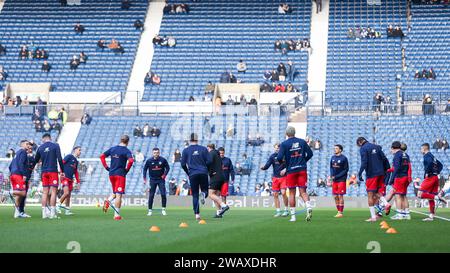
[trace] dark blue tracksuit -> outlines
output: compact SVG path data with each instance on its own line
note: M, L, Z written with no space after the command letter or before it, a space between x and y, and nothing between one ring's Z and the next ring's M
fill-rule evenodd
M229 182L231 176L231 181L234 181L235 179L235 173L231 159L230 159L227 157L223 157L222 160L222 168L226 182Z
M29 184L33 170L35 163L33 154L28 154L27 159L27 167L25 176L26 176L25 186L26 188L26 193L27 193L29 188ZM24 213L24 209L27 195L25 195L25 196L22 200L19 206L19 211L23 213Z
M273 153L269 158L266 163L261 169L263 170L267 170L271 165L273 168L273 172L272 177L278 178L282 177L280 173L285 167L284 161L283 163L280 163L277 159L277 157L278 153Z
M390 164L383 151L382 150L381 146L366 142L360 147L361 163L359 173L359 177L362 177L362 174L365 170L366 178L372 178L378 176L384 176L386 172L390 167Z
M443 168L443 166L441 162L435 158L433 154L430 151L423 156L424 171L425 171L424 177L426 178L427 176L430 177L434 176L439 175Z
M146 181L147 173L149 173L150 183L150 189L148 205L148 209L152 209L154 197L156 191L156 187L160 187L159 188L161 194L162 206L164 209L166 206L167 200L165 183L165 179L170 169L169 165L166 159L162 157L155 158L151 156L146 162L143 171L143 177Z
M181 164L182 168L189 177L192 192L193 200L193 209L195 214L199 214L199 189L204 193L206 198L208 195L208 168L211 164L212 160L210 156L206 147L195 144L184 149L182 153Z
M343 155L333 155L330 161L330 176L334 177L333 182L346 182L348 174L349 168L348 162L347 158Z
M307 170L307 162L313 157L313 153L311 149L308 145L305 140L295 137L291 137L281 143L277 158L278 162L283 162L285 159L286 169L286 173L289 174Z

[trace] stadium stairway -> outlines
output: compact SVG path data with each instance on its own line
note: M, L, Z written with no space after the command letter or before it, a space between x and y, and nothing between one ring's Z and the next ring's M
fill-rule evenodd
M310 105L319 106L323 104L322 92L317 91L324 91L326 86L326 78L328 42L328 32L329 10L329 0L322 0L322 11L316 14L316 4L313 5L311 11L311 34L310 38L312 53L309 58L308 67L308 75L309 89L308 96Z
M138 47L131 73L127 89L127 93L124 100L124 105L134 105L137 99L136 96L139 96L139 100L141 100L145 89L144 82L145 75L150 69L154 53L154 48L152 40L155 35L159 33L160 28L163 16L163 10L165 3L164 1L158 1L152 0L149 4L145 20L144 27Z
M63 156L70 154L74 146L78 145L75 143L79 133L81 127L81 123L79 122L67 122L64 126L58 139L58 142L60 146L62 155Z

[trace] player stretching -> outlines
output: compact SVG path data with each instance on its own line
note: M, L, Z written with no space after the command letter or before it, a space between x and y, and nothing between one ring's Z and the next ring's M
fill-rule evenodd
M114 210L114 220L121 220L120 211L122 200L122 195L125 194L126 180L126 175L132 167L134 160L131 151L127 148L129 141L129 135L123 135L120 140L120 144L109 149L100 156L101 161L104 167L109 173L109 177L112 187L113 192L108 199L104 201L103 210L106 213L110 205ZM109 168L106 162L106 157L111 157L111 162ZM115 199L115 203L113 206L112 203Z
M25 183L26 179L28 164L27 151L29 148L29 142L26 140L22 140L20 143L20 149L16 153L12 161L9 166L10 173L11 191L4 191L3 193L4 197L9 195L12 200L13 200L15 209L14 212L14 218L26 218L21 213L19 208L22 201L26 195L26 187Z
M52 143L50 134L45 133L42 138L43 143L38 149L35 158L35 164L42 160L41 172L42 182L43 187L42 202L42 218L45 219L46 218L55 219L57 218L56 211L56 204L58 184L58 163L60 168L61 174L61 179L64 179L64 166L61 154L60 147L57 143ZM50 209L49 216L46 209L49 192L50 192Z
M215 150L215 144L208 144L207 147L208 152L211 159L211 163L208 169L209 169L210 182L209 187L209 198L213 200L216 206L217 210L214 218L222 218L222 215L230 208L222 201L221 197L221 192L225 179L223 171L223 165L222 160L217 150Z
M436 194L438 194L439 181L438 176L442 170L443 166L441 162L435 158L433 154L430 151L430 146L428 143L424 143L421 147L421 151L423 155L423 161L425 173L424 176L424 180L420 186L418 193L418 197L422 199L428 199L429 205L430 214L428 218L423 219L423 221L433 221L435 212L435 197L439 200L444 203L446 203L446 200Z
M63 160L64 168L64 173L65 177L61 182L64 192L59 201L60 203L58 207L58 213L62 213L60 209L65 209L65 215L73 215L70 209L70 204L71 194L73 190L74 176L75 178L77 187L79 186L80 180L78 170L78 159L81 154L81 146L73 147L72 154L67 155Z
M156 188L159 187L160 192L161 196L162 206L162 210L161 212L163 216L167 216L166 210L167 198L166 194L165 179L170 169L169 165L166 159L160 156L160 152L159 148L153 148L152 152L153 156L147 160L144 166L143 172L143 176L144 184L145 185L147 181L147 172L149 173L150 183L150 188L148 204L148 212L147 216L152 216L152 211L154 196L156 192Z
M363 137L359 137L357 140L357 144L360 148L361 164L358 176L360 182L364 181L362 174L365 170L366 176L366 189L368 197L368 204L371 216L366 222L375 222L377 219L374 206L380 201L386 204L387 203L384 197L386 187L384 183L385 172L390 168L389 162L382 150L381 146L370 143Z
M221 189L221 197L223 202L226 203L226 199L228 195L229 187L229 181L234 182L235 178L235 174L233 166L233 164L230 158L226 157L225 156L225 149L221 146L218 150L220 156L222 160L222 167L225 179ZM231 179L230 181L230 177L231 175Z
M283 176L287 173L286 180L286 184L289 189L289 201L291 217L290 221L292 222L296 221L296 212L295 210L296 202L295 198L297 186L299 189L300 195L305 203L307 211L306 216L306 221L310 221L312 217L312 210L308 195L306 191L307 185L307 162L313 157L313 153L305 140L295 137L295 127L288 126L286 130L286 135L288 139L281 143L279 152L276 159L281 163L286 162L286 168L279 173Z
M193 208L195 215L196 220L201 220L200 214L199 201L199 191L201 190L200 196L202 205L205 203L205 199L208 195L208 167L211 163L211 159L208 153L208 150L204 146L198 145L198 138L197 134L193 133L190 136L190 145L182 151L181 166L189 178L189 181L191 186L193 202Z
M338 212L335 216L337 218L343 218L344 202L344 196L346 193L346 182L348 174L349 168L347 157L342 154L343 146L337 143L334 147L334 151L335 155L333 155L330 161L330 175L332 183L332 188L333 194L335 198L336 207Z
M274 146L274 152L269 158L265 165L261 167L261 170L267 170L271 165L273 169L272 180L272 188L274 200L276 211L274 217L278 217L280 216L285 217L289 215L288 208L288 198L286 194L286 176L281 176L280 172L286 167L284 163L281 163L276 159L279 151L280 144L276 143ZM281 194L285 208L283 213L281 213L279 196Z
M393 184L393 188L395 196L395 202L397 210L397 214L390 218L394 220L411 219L409 211L408 201L406 197L408 185L410 184L409 177L410 167L411 165L409 156L401 150L401 143L397 141L394 141L391 146L391 151L394 155L392 169L392 173L389 180L389 184Z

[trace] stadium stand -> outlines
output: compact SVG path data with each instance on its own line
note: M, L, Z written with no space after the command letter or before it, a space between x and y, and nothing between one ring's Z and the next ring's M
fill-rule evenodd
M406 52L408 69L402 81L402 90L407 100L422 100L425 94L430 94L436 100L446 101L450 96L449 86L450 82L450 56L449 52L450 38L450 10L447 5L442 5L438 4L432 5L423 5L411 4L411 10L412 14L411 21L411 32L405 40L404 45ZM432 67L436 74L436 80L419 80L414 78L416 70L430 69Z
M8 74L7 81L0 83L4 85L9 82L52 82L53 91L72 91L76 92L89 91L125 91L140 35L140 31L135 30L133 24L136 19L144 20L147 7L147 0L134 0L129 10L121 10L121 0L103 0L83 1L81 5L60 6L59 1L49 0L38 1L16 0L7 0L0 15L2 23L0 29L0 43L7 47L7 54L0 57L0 61ZM34 47L41 48L49 51L48 61L52 68L49 73L41 72L41 66L44 60L30 59L20 60L19 51L22 45L27 45L30 50ZM107 48L103 51L97 49L97 40L104 38L107 46L113 38L119 41L125 50L124 54L116 54ZM69 63L73 55L78 55L83 51L88 57L86 64L81 64L75 72L69 70ZM86 28L82 35L75 33L74 26L78 21Z
M155 52L152 63L151 71L161 76L161 85L147 85L142 100L147 101L188 101L191 94L197 101L204 97L204 87L210 81L214 83L219 82L220 75L226 71L232 71L238 78L247 83L262 83L264 71L275 69L280 61L286 64L288 57L292 59L296 66L298 74L294 81L295 85L299 86L305 82L307 75L308 51L295 51L282 56L280 52L274 53L274 41L282 39L302 39L310 37L311 1L306 0L296 1L284 1L294 9L291 14L278 14L278 2L270 1L209 0L189 3L190 12L186 14L164 14L159 35L173 36L177 42L176 47L155 47ZM237 73L236 65L241 58L247 65L247 73ZM178 3L176 0L168 3Z
M436 138L443 138L448 139L450 135L448 126L443 126L443 124L450 124L450 116L446 115L437 116L382 116L377 120L370 116L353 115L353 116L346 115L344 116L332 116L318 117L312 116L308 117L308 125L307 134L314 139L319 139L322 143L322 149L316 152L309 166L310 171L309 176L310 186L316 187L316 182L319 178L326 179L329 174L329 162L335 144L342 144L344 147L344 153L349 160L350 169L349 174L358 173L360 164L359 148L355 145L357 136L365 136L369 141L373 141L382 146L385 153L391 162L393 157L390 153L390 145L395 140L402 141L408 145L408 153L411 159L413 171L413 178L418 177L423 178L423 158L420 152L420 146L427 141L431 146ZM450 152L432 150L436 157L443 162L450 162ZM351 196L359 194L365 195L365 187L361 186L359 190L351 187L347 194ZM330 189L316 188L320 195L331 195ZM444 164L446 169L443 170L444 177L450 171L449 166ZM413 189L411 184L408 190L408 195L413 195Z
M370 104L375 92L382 92L384 96L390 95L393 101L396 102L396 75L402 72L402 65L401 40L397 38L387 38L386 29L389 24L399 25L406 30L406 0L381 1L381 5L368 5L368 1L352 0L330 0L328 48L327 75L325 98L328 105L332 107L342 106L365 105ZM381 38L356 40L347 37L348 28L365 27L370 27L381 33Z
M169 161L171 169L167 178L175 177L178 181L187 178L179 163L171 163L172 156L176 148L183 150L185 141L174 137L176 131L171 127L181 120L185 123L191 120L192 129L197 132L203 130L204 117L182 116L177 117L169 116L147 116L145 117L96 117L89 126L83 125L75 144L83 146L83 158L98 158L100 154L115 144L123 133L132 136L133 130L137 123L141 128L145 123L160 128L162 134L158 137L131 138L129 149L134 152L139 148L146 157L151 156L151 150L155 147L161 148L161 155ZM221 121L222 126L216 126L214 135L210 138L218 147L222 146L226 149L226 154L235 164L242 161L242 154L246 153L252 160L253 169L250 176L236 176L235 185L240 187L242 192L249 194L253 191L257 183L270 182L271 171L261 172L259 168L267 159L272 151L272 144L282 139L287 125L286 115L278 119L269 116L261 116L257 118L249 116L237 117L224 116L218 117ZM237 135L258 130L262 128L271 128L270 132L278 135L279 139L273 140L268 147L268 151L258 146L248 146L245 140L234 138L222 138L223 132L227 130L229 124L233 124ZM86 165L92 164L94 170L85 183L78 194L109 194L109 182L107 174L99 160L85 161ZM142 172L143 163L136 163L129 175L127 187L130 194L142 194ZM183 139L187 139L190 131L188 128ZM199 144L206 145L209 140L204 140ZM211 120L211 125L218 124ZM97 137L101 135L101 140Z

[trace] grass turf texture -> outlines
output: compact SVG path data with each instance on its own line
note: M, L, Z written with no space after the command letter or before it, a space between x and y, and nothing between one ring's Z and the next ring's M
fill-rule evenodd
M111 210L105 215L100 208L83 207L73 208L74 216L61 215L61 219L50 220L41 218L41 209L37 207L28 207L27 212L33 217L28 219L16 219L12 217L13 211L12 207L0 207L0 252L71 252L67 248L68 241L76 241L80 243L82 252L226 252L247 252L251 253L262 252L357 252L368 253L367 244L371 241L378 241L381 246L381 252L450 252L450 237L448 233L450 222L437 219L433 222L424 222L420 221L426 216L413 213L410 221L395 221L384 217L388 224L397 230L399 234L387 234L379 226L380 221L373 223L363 222L369 215L368 209L345 209L345 217L340 219L333 218L336 212L331 209L314 209L312 222L304 222L305 213L297 215L297 222L291 223L288 217L273 218L273 210L265 209L232 209L226 213L223 219L213 219L214 210L202 208L202 215L206 221L207 225L199 225L195 220L192 210L187 208L168 208L168 216L162 217L159 210L154 210L153 216L147 217L145 208L125 207L121 212L124 219L120 221L113 221ZM436 214L450 219L450 209L440 209ZM161 232L150 232L149 228L154 225L160 227ZM189 228L179 228L180 222L187 222ZM426 212L425 208L419 211Z

